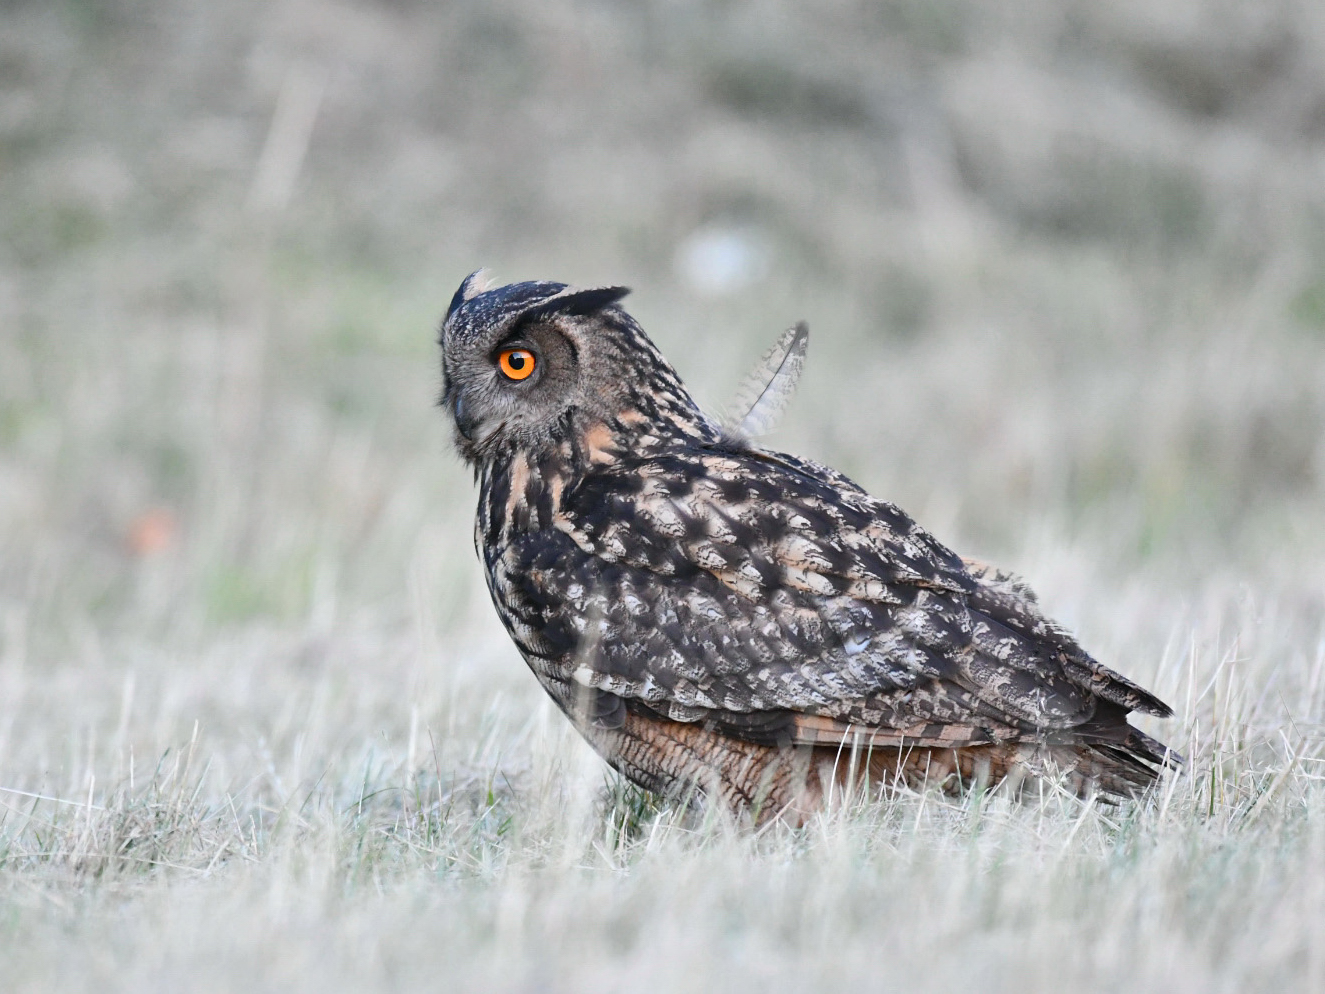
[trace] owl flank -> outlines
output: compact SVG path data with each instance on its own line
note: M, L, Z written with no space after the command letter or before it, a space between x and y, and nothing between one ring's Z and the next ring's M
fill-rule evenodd
M442 323L443 407L454 419L458 449L481 485L475 539L497 613L544 689L608 763L644 788L680 796L695 791L759 818L804 822L835 786L927 782L950 788L1029 775L1060 777L1079 794L1130 795L1153 782L1172 754L1126 721L1131 710L1166 718L1172 709L1144 689L1096 661L1039 609L1033 592L1009 574L957 557L900 511L826 466L759 447L751 437L766 428L793 385L806 349L804 325L785 334L744 392L750 409L736 425L719 423L700 411L673 368L619 303L626 288L576 288L549 281L490 287L478 272L460 286Z

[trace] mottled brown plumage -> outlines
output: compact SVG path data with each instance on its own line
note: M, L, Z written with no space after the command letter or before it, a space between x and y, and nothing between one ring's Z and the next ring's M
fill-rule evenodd
M695 787L736 807L803 818L835 782L899 779L950 784L1017 773L1065 773L1078 790L1123 794L1151 783L1166 760L1165 748L1127 724L1128 711L1171 714L1161 700L1091 658L1068 633L1042 615L1030 590L1010 575L957 557L901 512L827 467L760 447L701 413L669 363L619 305L622 288L578 289L544 281L487 289L476 273L461 285L442 325L444 407L455 417L457 447L480 479L476 543L499 616L544 688L609 763L648 789L679 793Z

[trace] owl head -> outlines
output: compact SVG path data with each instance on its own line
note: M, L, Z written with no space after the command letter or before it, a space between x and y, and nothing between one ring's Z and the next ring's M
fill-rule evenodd
M596 424L630 422L654 421L667 426L703 418L674 371L635 321L616 304L630 291L623 287L579 288L556 282L534 281L491 287L480 270L465 279L455 294L441 325L443 388L440 405L454 417L456 447L468 462L478 465L501 451L543 449Z

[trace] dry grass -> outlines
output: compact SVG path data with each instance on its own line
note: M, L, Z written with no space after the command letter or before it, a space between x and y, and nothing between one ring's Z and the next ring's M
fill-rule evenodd
M5 991L201 989L723 990L727 989L1312 990L1325 986L1325 506L1325 242L1325 17L1318 4L966 2L683 4L638 9L586 3L69 2L4 4L0 29L0 968ZM461 275L483 263L505 276L634 283L633 309L701 395L716 405L781 326L806 317L814 335L805 383L778 444L831 462L906 507L957 549L1020 569L1096 653L1169 698L1180 717L1146 726L1189 755L1189 770L1137 806L1087 807L1049 788L1031 801L908 794L844 801L802 832L689 820L610 780L545 701L493 619L469 542L473 495L434 409L433 324Z

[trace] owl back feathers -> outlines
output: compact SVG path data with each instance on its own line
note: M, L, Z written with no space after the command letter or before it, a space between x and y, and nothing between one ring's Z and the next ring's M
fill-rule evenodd
M1163 703L1092 659L1062 630L1043 617L1028 590L1011 576L964 563L898 510L799 460L753 452L717 452L702 448L654 452L613 451L612 458L559 487L559 502L525 493L526 501L552 528L512 532L500 568L513 595L506 604L516 629L538 633L560 663L567 701L587 687L669 720L699 722L739 739L773 745L862 745L872 748L960 748L1012 742L1101 742L1126 751L1130 742L1125 708L1164 714Z

